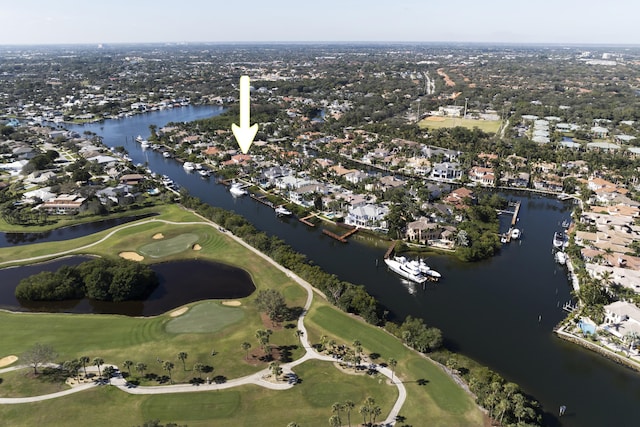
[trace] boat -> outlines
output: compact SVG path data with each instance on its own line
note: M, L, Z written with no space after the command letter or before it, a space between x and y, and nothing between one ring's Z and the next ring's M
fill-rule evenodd
M421 273L425 274L433 278L438 279L442 277L440 273L432 269L425 263L423 259L418 260L418 267Z
M287 209L282 205L275 208L275 212L277 216L291 216L292 214L292 212Z
M567 255L562 251L557 251L555 254L555 259L559 264L563 265L566 263L567 259Z
M564 220L561 224L562 227L566 229L567 227L568 229L570 225L570 221L566 220Z
M408 262L405 257L394 257L393 259L385 258L384 261L387 265L389 269L403 277L419 284L423 283L427 281L427 277L423 275L420 271Z
M553 242L553 246L556 248L561 248L564 246L565 240L565 233L560 231L561 232L555 231L557 232L554 232Z
M209 170L203 169L202 168L198 170L198 173L203 177L208 177L210 174Z
M195 168L194 164L191 162L185 162L183 165L184 170L188 172L190 172L194 170Z
M243 187L242 189L242 184L238 183L233 183L230 188L230 192L233 196L238 197L248 194L248 193Z
M139 135L135 138L137 142L141 142L144 141L143 137L140 135Z
M150 147L150 143L146 140L144 140L140 142L141 146L141 148L145 149Z
M171 156L170 152L166 151L163 152L163 157L166 158L170 158Z
M514 228L511 232L511 239L519 239L521 235L521 231L517 228Z

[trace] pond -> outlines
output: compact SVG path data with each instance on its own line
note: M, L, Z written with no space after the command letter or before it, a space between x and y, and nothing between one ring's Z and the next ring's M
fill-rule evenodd
M161 314L188 303L209 299L231 299L247 297L256 289L249 274L242 269L207 260L186 260L155 264L150 267L159 275L160 284L148 298L142 301L108 302L86 299L49 302L28 302L18 301L15 297L15 289L21 279L43 271L54 271L64 265L77 265L91 258L76 256L28 266L0 269L0 308L13 311L32 312L48 312L114 314L133 316L152 316Z
M138 215L119 218L115 218L63 227L48 231L23 233L24 232L0 232L0 248L5 247L24 245L35 243L58 241L68 240L86 236L115 227L119 225L156 215L154 212L148 214Z

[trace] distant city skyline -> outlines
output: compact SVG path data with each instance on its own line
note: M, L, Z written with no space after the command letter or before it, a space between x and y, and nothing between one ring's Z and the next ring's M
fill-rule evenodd
M107 2L93 2L74 0L21 0L3 6L0 12L0 45L59 44L220 42L435 42L640 45L640 33L636 29L636 21L640 13L640 5L626 0L612 0L595 5L579 0L545 0L517 3L507 0L432 2L421 0L396 0L392 2L379 2L368 0L322 0L318 2L287 0L225 2L198 0L175 1L161 0L111 0Z

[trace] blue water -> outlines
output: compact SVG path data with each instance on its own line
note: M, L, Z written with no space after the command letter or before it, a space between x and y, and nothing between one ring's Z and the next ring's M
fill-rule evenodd
M596 326L595 325L581 320L579 323L579 326L583 333L591 334L595 334L596 330Z

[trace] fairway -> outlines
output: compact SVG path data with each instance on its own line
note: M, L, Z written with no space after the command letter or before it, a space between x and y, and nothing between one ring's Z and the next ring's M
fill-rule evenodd
M429 129L452 128L458 126L470 129L476 127L485 132L490 133L496 133L499 129L501 125L501 120L481 120L446 117L428 117L419 122L419 127L422 129L428 128Z
M224 306L216 302L204 302L194 306L183 315L173 318L166 324L166 332L177 334L182 333L211 333L219 331L234 323L238 322L244 318L244 309L235 307Z
M169 239L164 239L158 240L140 247L139 251L144 255L154 258L160 258L179 253L191 248L199 239L199 235L192 233L184 233Z

